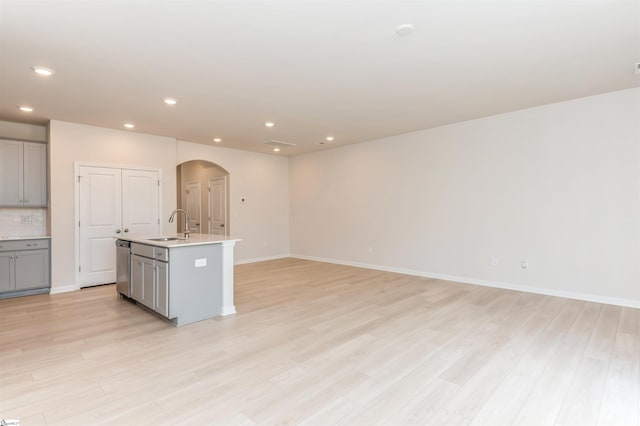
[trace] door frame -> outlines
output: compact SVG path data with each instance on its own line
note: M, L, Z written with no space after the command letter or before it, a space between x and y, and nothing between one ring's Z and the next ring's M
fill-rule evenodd
M74 250L74 284L75 290L81 290L80 273L79 269L80 265L80 227L75 224L79 224L80 216L80 190L79 179L81 167L100 167L107 168L130 169L157 172L159 181L158 205L160 212L160 217L162 217L162 210L163 202L162 198L163 190L163 184L162 169L152 167L127 164L99 163L92 162L74 161L74 173L73 177L74 187Z

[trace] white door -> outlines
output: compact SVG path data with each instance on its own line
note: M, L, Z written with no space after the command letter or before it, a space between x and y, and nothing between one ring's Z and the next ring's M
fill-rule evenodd
M226 213L226 177L221 177L219 178L208 180L209 204L209 234L227 236Z
M159 233L159 173L156 171L151 171L122 169L122 217L123 235L147 235Z
M159 172L103 167L80 166L79 174L79 280L82 287L116 282L116 254L115 241L119 236L150 234L158 234L160 229L159 220L160 207L159 202Z
M201 226L201 185L199 181L195 182L187 183L186 188L186 208L189 218L189 230L193 233L200 233ZM178 228L178 232L182 231Z
M122 231L121 176L121 169L82 166L79 170L79 232L80 236L79 249L80 286L87 286L115 282L116 273L115 269L116 261L115 239Z

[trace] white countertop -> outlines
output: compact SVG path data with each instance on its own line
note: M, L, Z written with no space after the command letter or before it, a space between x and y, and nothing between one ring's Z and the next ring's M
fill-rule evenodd
M51 237L52 236L44 235L41 235L37 236L0 236L0 241L21 240L25 240L44 239L50 239Z
M122 240L161 247L171 248L187 246L213 244L221 244L225 242L232 242L234 243L242 240L239 238L229 237L214 235L191 233L188 239L183 239L184 235L181 233L176 234L146 235L133 237L129 236L124 236L117 238ZM179 240L165 241L156 241L150 239L154 238L162 238L160 237L180 238Z

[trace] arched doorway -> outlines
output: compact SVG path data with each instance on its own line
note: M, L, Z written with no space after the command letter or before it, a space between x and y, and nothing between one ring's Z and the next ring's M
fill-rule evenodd
M229 236L231 231L230 226L230 218L229 203L230 197L229 172L215 163L203 160L192 160L179 164L176 169L177 195L177 205L189 213L189 228L191 232L197 233ZM184 229L183 217L179 214L177 229Z

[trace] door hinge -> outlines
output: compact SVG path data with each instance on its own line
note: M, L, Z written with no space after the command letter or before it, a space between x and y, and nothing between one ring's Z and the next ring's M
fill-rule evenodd
M81 175L78 175L77 177L78 179L79 184L81 180Z
M157 184L159 188L160 185L160 180L157 180Z
M79 264L79 272L81 272L81 267Z
M79 228L81 227L81 223L79 220L78 224Z

